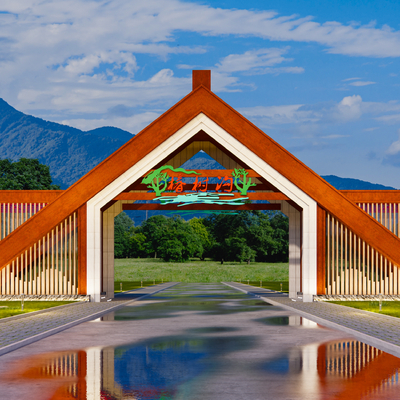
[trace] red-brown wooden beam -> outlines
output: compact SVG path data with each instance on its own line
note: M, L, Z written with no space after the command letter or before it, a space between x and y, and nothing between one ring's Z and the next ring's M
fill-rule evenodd
M210 211L219 210L280 210L281 208L280 204L246 204L238 206L215 205L203 204L196 204L179 207L177 205L145 204L123 204L122 207L123 210L163 210L167 211L176 210L212 210Z
M274 200L290 200L287 196L282 193L270 192L262 192L260 193L249 193L244 197L248 197L250 201L251 200L267 200L265 201ZM128 193L124 192L114 198L113 200L152 200L156 197L154 193L144 193L132 192ZM230 196L225 198L239 198L243 197L238 193L234 193L234 196ZM169 196L177 194L175 193L167 192L163 192L161 196ZM176 193L180 195L186 194L187 193Z
M200 174L201 175L192 174L188 175L181 172L177 172L166 169L165 171L168 171L168 173L171 177L175 177L182 176L185 178L189 177L190 178L195 178L196 176L201 177L223 177L227 176L232 177L232 172L234 171L233 169L211 170L200 170L190 169L186 171L194 171L198 174ZM261 178L260 177L260 175L255 172L256 171L250 169L246 169L247 174L248 173L247 177ZM155 170L151 170L151 171L144 175L146 176L151 172Z
M61 190L0 190L0 203L50 203L58 197L65 191Z
M400 190L341 190L340 192L349 199L354 202L361 203L400 203Z
M192 75L192 90L198 89L197 88L202 85L206 88L206 89L211 90L211 70L193 70Z
M150 190L147 185L139 183L136 183L131 185L123 192L129 192L132 190L141 190L146 191ZM270 190L277 191L275 190L277 189L270 185L264 184L257 184L257 186L253 187L250 188L250 190L258 191L265 190ZM216 190L216 184L210 184L210 182L207 186L207 190L210 191ZM189 187L194 184L192 183L188 183L187 186Z

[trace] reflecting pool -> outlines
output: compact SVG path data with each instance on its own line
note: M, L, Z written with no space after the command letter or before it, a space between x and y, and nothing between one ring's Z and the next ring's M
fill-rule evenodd
M27 347L0 358L2 362L0 392L7 398L19 398L42 399L88 399L92 400L131 399L143 400L190 399L285 399L314 400L353 399L400 399L399 380L400 359L336 331L322 327L293 313L217 284L182 284L104 316L101 320L86 323Z

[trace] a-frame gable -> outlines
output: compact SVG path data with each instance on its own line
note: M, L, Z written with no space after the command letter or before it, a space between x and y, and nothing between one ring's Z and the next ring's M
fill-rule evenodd
M3 267L34 243L45 235L63 219L75 211L148 154L161 145L176 132L202 113L225 131L309 196L348 227L361 238L397 265L400 265L400 252L399 239L332 186L227 104L203 85L200 85L183 99L157 119L63 193L59 197L0 242L0 267Z

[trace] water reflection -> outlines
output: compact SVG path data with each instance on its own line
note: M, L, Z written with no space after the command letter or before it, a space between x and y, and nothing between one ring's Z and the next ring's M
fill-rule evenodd
M267 308L275 310L279 310L280 308L269 303L259 300L248 299L246 295L224 296L224 299L220 299L221 296L205 296L199 295L194 297L173 296L165 297L160 300L145 304L139 307L135 304L131 306L127 306L109 315L105 315L101 320L108 321L126 321L171 318L177 316L181 312L196 312L199 314L218 315L222 315L247 312L259 311L263 308ZM168 299L169 301L163 301Z
M257 319L255 321L266 325L273 326L299 326L307 328L323 328L322 326L306 318L300 316L294 315L289 316L274 316Z
M100 346L77 351L53 353L23 359L1 376L0 398L39 400L53 399L110 400L118 399L155 400L241 400L270 398L276 400L325 400L346 399L359 400L400 399L398 381L399 359L356 340L341 340L322 342L328 338L338 338L340 334L324 329L302 329L319 327L316 323L299 316L289 315L280 308L234 291L225 291L225 296L203 296L221 287L217 285L191 285L187 284L137 303L105 315L99 322L86 324L82 331L101 335ZM74 341L78 329L65 336ZM110 347L110 343L122 343L122 336L127 345ZM38 397L29 392L39 387L41 391ZM14 391L10 396L3 392L11 386ZM18 390L31 396L15 394ZM85 343L94 343L85 337Z
M74 399L97 400L130 399L144 400L157 399L182 399L179 395L183 385L200 379L206 386L208 376L219 373L227 367L219 361L220 357L235 351L255 348L254 338L247 336L238 337L215 337L186 339L182 337L161 338L121 347L94 348L75 352L52 353L24 360L7 378L20 382L48 381L49 395L42 399ZM305 399L312 398L324 400L347 400L398 399L400 359L375 348L355 340L342 340L296 347L278 357L267 361L257 367L265 376L265 390L273 382L278 382L281 375L285 380L284 393L273 397L285 399L289 392L292 399Z

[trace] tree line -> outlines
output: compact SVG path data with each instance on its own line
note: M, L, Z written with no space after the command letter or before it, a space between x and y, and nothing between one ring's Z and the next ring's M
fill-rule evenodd
M187 221L178 216L170 217L159 215L150 217L139 226L135 227L133 222L125 212L119 214L115 219L115 258L138 258L155 257L168 261L183 262L195 257L202 259L209 258L220 261L222 260L231 261L284 262L288 261L288 218L279 212L245 211L240 211L235 214L211 214L204 218L193 218Z

